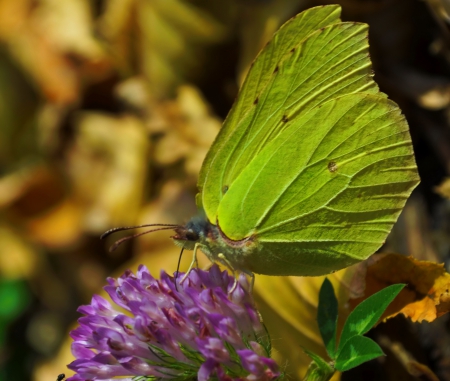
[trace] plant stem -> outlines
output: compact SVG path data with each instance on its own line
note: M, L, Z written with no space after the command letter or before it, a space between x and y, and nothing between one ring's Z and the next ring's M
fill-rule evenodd
M325 362L320 362L319 365L316 361L312 361L309 366L306 374L302 381L327 381L331 379L335 372L335 370L333 366Z

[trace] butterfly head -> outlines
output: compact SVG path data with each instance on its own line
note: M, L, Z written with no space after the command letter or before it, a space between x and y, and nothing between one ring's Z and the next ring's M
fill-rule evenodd
M207 236L209 229L209 223L204 216L196 216L189 221L185 226L175 228L174 230L176 234L171 237L176 245L188 250L193 250L196 243L200 241Z

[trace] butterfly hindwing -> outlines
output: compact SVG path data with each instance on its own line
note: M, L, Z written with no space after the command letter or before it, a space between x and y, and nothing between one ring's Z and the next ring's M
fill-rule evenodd
M397 106L383 96L360 93L355 93L336 98L317 106L308 112L289 122L283 132L264 147L261 151L236 179L221 202L218 211L218 221L223 232L231 239L238 240L255 234L268 256L271 248L283 244L278 250L271 250L282 260L275 263L278 274L306 271L305 275L313 275L310 268L299 266L304 262L310 266L317 260L325 266L327 262L341 260L345 263L364 259L379 248L390 230L413 188L418 184L418 178L407 123ZM261 258L254 266L265 266L264 262L270 258ZM317 259L308 258L309 253Z

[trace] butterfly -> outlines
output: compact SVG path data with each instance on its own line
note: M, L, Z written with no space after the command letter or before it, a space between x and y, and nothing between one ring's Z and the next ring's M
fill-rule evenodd
M175 230L173 241L184 249L194 250L193 265L199 248L214 262L220 262L232 269L250 274L316 276L330 273L363 260L379 249L398 217L408 197L419 181L408 125L398 106L381 92L374 81L368 49L368 25L360 23L340 21L340 6L330 5L307 9L284 24L254 60L233 106L203 163L198 182L197 204L200 212L185 225L144 225Z

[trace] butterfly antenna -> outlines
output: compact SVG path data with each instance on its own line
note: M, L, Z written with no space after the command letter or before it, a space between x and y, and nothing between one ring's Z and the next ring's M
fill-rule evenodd
M178 292L177 283L178 282L176 282L178 278L180 265L181 264L181 260L184 249L184 246L181 250L178 261L176 273L175 280L175 287Z
M168 227L168 229L172 229L174 228L181 227L180 225L174 224L145 224L141 225L123 227L119 227L110 229L103 233L100 237L101 241L107 237L116 232L121 231L129 230L138 228L149 227L157 226Z
M112 252L117 249L118 246L127 241L138 237L152 232L163 230L172 230L174 227L179 225L175 225L173 226L163 227L155 229L148 230L143 232L134 234L120 239L115 242L110 248L109 251ZM127 230L125 229L124 229L122 230Z

